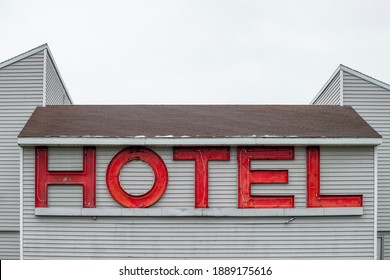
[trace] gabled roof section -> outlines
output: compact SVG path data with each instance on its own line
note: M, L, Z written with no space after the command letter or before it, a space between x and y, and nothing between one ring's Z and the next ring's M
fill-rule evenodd
M360 78L371 83L383 88L387 90L390 90L390 84L383 82L365 74L346 66L342 64L340 64L325 84L318 93L313 99L310 103L310 104L314 104L314 103L320 96L323 92L325 90L335 77L341 70L345 72Z
M61 106L57 105L37 108L19 135L19 145L37 143L33 138L39 139L37 144L45 144L49 143L66 144L70 141L74 144L86 143L103 145L111 143L128 144L140 143L144 144L153 143L157 145L164 144L244 144L289 143L312 144L318 143L314 139L319 139L326 142L330 139L336 139L339 144L354 143L378 143L381 136L371 127L349 106L344 107L320 105L87 105ZM278 142L274 139L283 140Z
M0 69L1 69L15 63L40 52L46 50L48 55L53 63L56 72L65 91L67 95L67 96L73 105L73 101L63 80L55 61L49 47L47 43L46 43L42 45L16 56L5 61L0 63Z
M339 69L350 74L355 76L372 83L376 85L385 89L390 90L390 84L383 82L365 74L353 69L341 64L340 63Z
M1 69L14 63L24 59L28 57L38 53L46 49L48 49L48 45L46 43L42 45L28 51L16 56L5 61L0 63L0 69Z

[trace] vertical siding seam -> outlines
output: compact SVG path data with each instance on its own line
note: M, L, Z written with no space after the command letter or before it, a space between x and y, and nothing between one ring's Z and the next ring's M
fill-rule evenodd
M374 260L378 259L377 258L377 212L378 206L377 208L378 196L378 159L377 146L375 146L374 149ZM384 240L382 238L382 244L384 244Z
M20 224L19 232L20 242L19 247L20 245L20 259L23 260L23 194L24 196L23 189L23 168L24 164L23 157L23 147L20 147L20 163L19 161L20 169L19 167L20 176L19 181L20 179L20 207L19 212L20 210L20 216L19 220Z
M339 77L340 81L340 106L344 106L344 89L343 91L344 84L343 80L344 78L343 71L344 70L340 69L340 73Z
M44 108L46 105L46 91L47 73L47 49L45 49L44 52L44 57L43 74L43 100L42 104Z

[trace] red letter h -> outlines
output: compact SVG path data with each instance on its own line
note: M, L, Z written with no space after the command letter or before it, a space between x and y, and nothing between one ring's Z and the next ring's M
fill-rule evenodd
M48 185L83 185L83 208L96 208L96 155L94 147L84 147L83 152L83 171L48 171L48 147L37 147L36 150L35 173L35 207L42 207L40 208L48 207Z

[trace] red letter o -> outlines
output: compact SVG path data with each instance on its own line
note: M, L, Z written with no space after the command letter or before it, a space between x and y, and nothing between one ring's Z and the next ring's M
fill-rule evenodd
M144 147L129 147L116 154L108 166L106 174L106 181L108 189L112 197L120 204L128 208L143 208L148 207L154 204L162 197L166 190L168 182L168 171L162 159L153 151ZM143 195L137 196L128 194L121 186L119 177L120 172L124 165L134 160L141 160L150 165L153 170L155 177L154 183L151 189Z

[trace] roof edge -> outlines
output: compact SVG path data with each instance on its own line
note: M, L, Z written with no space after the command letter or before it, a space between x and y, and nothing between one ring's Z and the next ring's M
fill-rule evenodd
M0 63L0 69L15 63L21 60L40 52L46 50L52 62L53 62L54 68L59 78L61 83L65 90L65 92L71 103L71 104L75 104L74 103L64 82L50 49L47 43L45 43L35 48L16 56Z
M310 103L310 104L314 104L323 92L332 81L335 77L341 70L349 74L353 75L362 79L366 81L374 84L387 90L390 90L390 84L381 81L367 75L342 64L340 64L328 80L313 99Z
M287 137L220 137L210 138L176 137L89 137L18 137L17 143L21 146L69 146L73 145L80 146L86 145L103 146L134 145L147 145L166 146L189 145L277 145L326 145L349 146L376 146L382 144L382 138L378 137L374 138L349 138L345 137L339 138L309 138Z
M344 71L350 74L358 77L362 79L372 83L383 88L387 90L390 90L390 84L388 84L386 83L369 76L365 74L353 69L342 64L340 64L339 69Z
M48 49L48 44L46 43L44 44L39 46L35 48L23 53L11 58L0 63L0 69L10 65L21 60L37 53L46 49Z
M340 64L328 80L316 95L312 100L310 103L310 104L314 105L314 102L320 97L323 92L327 87L333 80L338 73L340 72L342 64Z
M50 49L48 45L46 43L46 49L49 56L53 64L55 70L59 78L61 83L65 90L65 92L71 103L73 105L74 103L69 93L67 88L59 71L59 69L55 61Z

